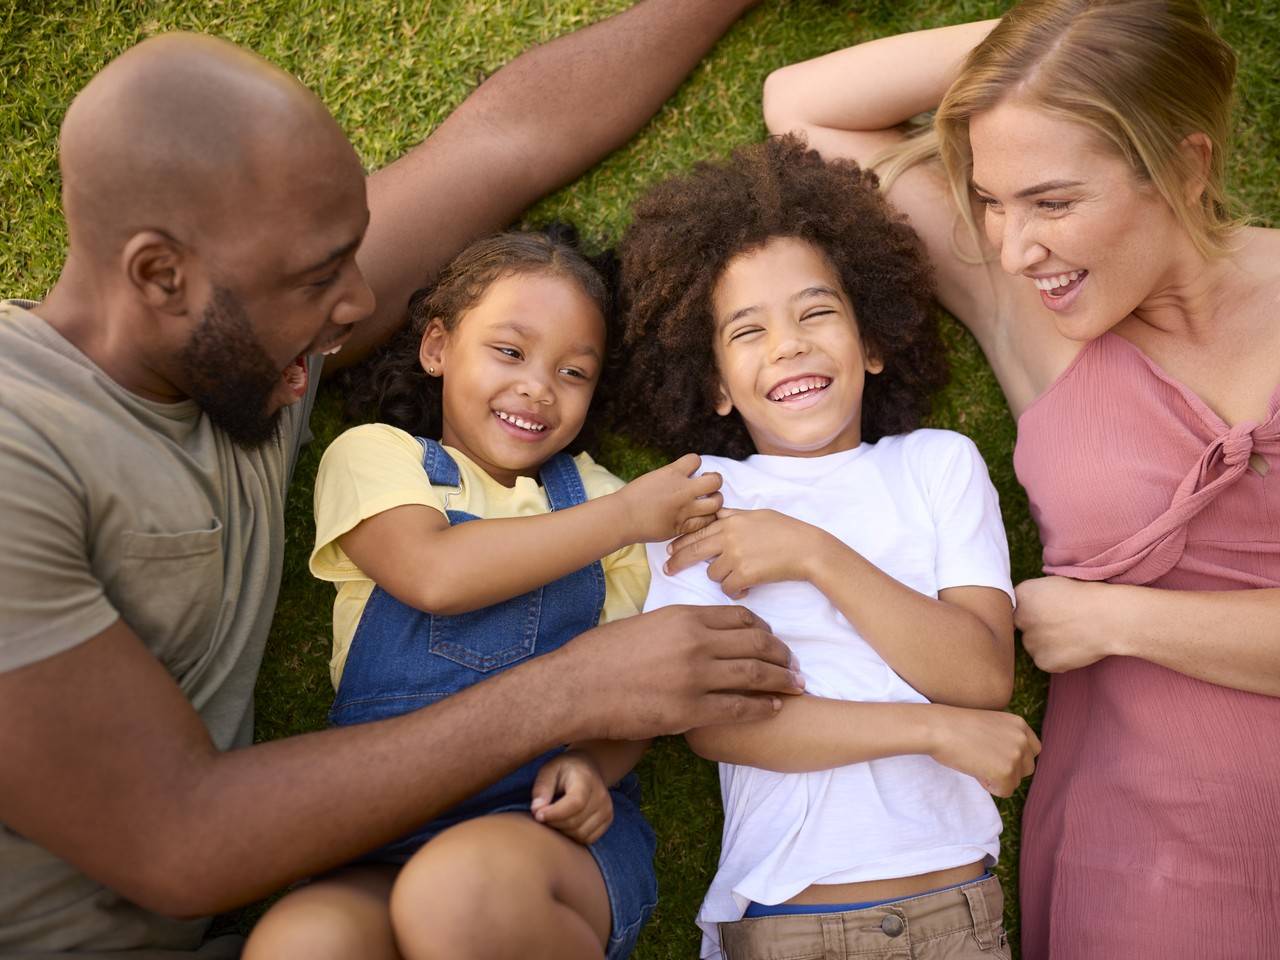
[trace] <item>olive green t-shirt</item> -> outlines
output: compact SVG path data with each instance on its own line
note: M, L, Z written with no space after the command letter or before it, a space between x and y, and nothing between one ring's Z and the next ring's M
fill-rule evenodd
M319 366L314 363L308 399L285 409L277 439L255 450L238 449L191 401L167 404L145 400L122 388L20 301L0 305L0 673L59 654L93 637L122 617L171 675L203 719L215 744L222 750L252 742L252 693L277 595L282 567L286 486L305 428ZM0 955L56 955L65 952L144 950L135 957L158 958L200 947L208 921L175 921L150 913L113 893L0 823ZM234 956L234 952L211 944L200 956Z

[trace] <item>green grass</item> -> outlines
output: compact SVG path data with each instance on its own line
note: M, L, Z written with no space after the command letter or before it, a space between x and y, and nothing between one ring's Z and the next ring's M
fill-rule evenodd
M87 3L0 0L0 130L8 149L0 170L0 290L4 296L40 297L59 273L65 236L58 209L56 132L69 100L97 69L138 39L173 28L213 32L247 45L294 72L327 102L372 170L419 142L486 75L523 49L626 6L622 0L416 0L331 0L265 0L251 4L225 4L216 0L103 1ZM760 86L770 69L871 37L995 15L1003 5L975 0L871 0L855 4L795 0L764 4L733 30L660 114L628 147L529 213L531 222L567 218L600 243L613 240L627 221L627 208L649 182L765 134L760 117ZM319 453L341 428L339 396L328 387L312 420L317 440L303 456L288 503L289 544L283 590L258 689L258 738L270 739L321 727L331 694L327 674L331 588L310 579L305 563L312 536L311 485ZM648 812L658 832L662 902L635 955L642 960L695 956L697 937L691 920L716 862L720 816L714 771L676 741L660 743L640 767ZM1274 0L1215 0L1210 7L1215 22L1242 57L1238 134L1231 170L1235 193L1264 224L1280 220L1280 12ZM1024 496L1010 467L1014 430L999 391L971 337L948 321L946 333L954 364L953 383L938 402L934 424L966 432L978 442L1002 497L1016 579L1037 574L1039 548ZM1013 707L1038 725L1046 689L1044 679L1020 656ZM1000 871L1007 893L1016 890L1018 797L1000 804L1006 825ZM653 464L644 454L617 440L602 452L603 461L628 478ZM255 910L221 920L221 925L246 927ZM1017 904L1011 896L1006 919L1016 932Z

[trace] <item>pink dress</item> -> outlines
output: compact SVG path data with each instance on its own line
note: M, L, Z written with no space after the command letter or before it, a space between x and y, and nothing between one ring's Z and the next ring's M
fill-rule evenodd
M1199 681L1143 660L1110 656L1089 667L1052 677L1043 732L1043 750L1023 816L1020 884L1023 955L1028 960L1220 960L1226 958L1280 959L1280 700ZM1271 397L1266 422L1230 426L1123 337L1108 333L1086 345L1071 366L1019 419L1014 464L1042 536L1046 572L1081 579L1200 591L1280 587L1280 389ZM1260 456L1270 469L1261 473L1249 465Z

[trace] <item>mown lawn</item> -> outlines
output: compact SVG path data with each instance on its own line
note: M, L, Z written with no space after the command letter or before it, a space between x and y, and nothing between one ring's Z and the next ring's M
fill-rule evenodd
M57 127L72 96L103 63L142 37L172 29L209 31L250 47L292 71L326 100L371 170L397 156L425 136L487 74L527 47L627 6L624 0L359 0L265 0L245 5L206 0L52 2L0 1L0 129L8 148L0 167L1 295L39 298L57 276L63 249L55 152ZM854 4L792 0L765 3L734 28L662 112L626 149L528 213L528 223L569 219L597 246L612 242L626 223L628 206L648 183L765 134L760 115L760 87L770 69L875 36L996 15L1006 6L984 0L872 0ZM258 738L266 740L320 727L331 695L327 673L331 588L311 580L305 566L312 537L311 484L320 451L342 427L338 389L326 387L312 423L317 437L298 468L289 504L285 583L258 690ZM715 865L720 818L715 772L674 740L659 744L640 767L648 812L658 832L662 901L635 954L641 960L697 956L692 918ZM1214 0L1210 13L1242 59L1237 150L1231 164L1234 191L1264 224L1280 222L1280 5L1274 0ZM1001 495L1017 580L1037 574L1039 548L1023 495L1010 468L1014 428L994 380L969 336L948 320L945 328L954 366L952 384L938 403L933 423L968 433L982 449ZM1021 657L1013 707L1037 724L1043 709L1046 681ZM1008 894L1015 890L1020 795L1000 804L1006 825L1000 872ZM605 463L627 478L655 464L652 458L616 437L601 453ZM248 927L256 909L223 918L220 925ZM1007 919L1016 933L1017 899L1010 896Z

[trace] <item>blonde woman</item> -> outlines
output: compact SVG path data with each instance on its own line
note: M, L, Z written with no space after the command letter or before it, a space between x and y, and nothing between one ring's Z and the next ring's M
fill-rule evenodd
M1192 0L1028 0L1001 19L886 38L779 70L765 84L765 117L773 133L800 129L823 154L877 165L889 195L924 238L936 269L939 298L979 340L1019 421L1015 466L1040 529L1047 576L1019 585L1017 622L1036 664L1053 674L1040 762L1023 819L1021 875L1022 948L1029 959L1280 957L1280 561L1280 230L1245 227L1230 213L1223 182L1236 58ZM931 131L908 141L898 125L936 108Z

